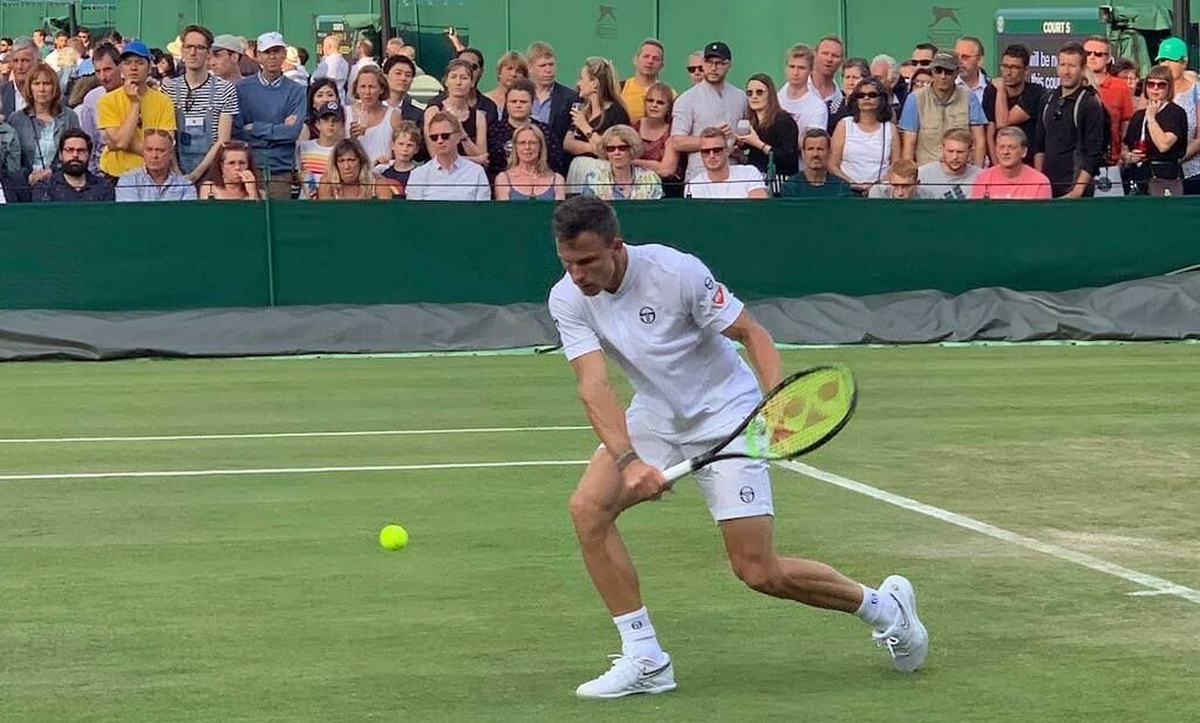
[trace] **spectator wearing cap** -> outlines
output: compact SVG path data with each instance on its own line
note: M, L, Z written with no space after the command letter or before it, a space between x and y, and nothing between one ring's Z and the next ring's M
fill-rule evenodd
M804 170L788 179L782 187L781 196L787 198L844 197L852 195L851 187L845 180L829 172L830 136L824 128L810 128L804 133L801 151L803 155Z
M1103 105L1094 91L1084 85L1085 51L1079 43L1072 42L1063 45L1058 54L1059 88L1047 94L1040 111L1035 144L1034 166L1051 180L1054 197L1080 198L1094 196L1094 180L1103 163L1108 141L1109 129Z
M341 53L341 36L334 34L329 34L322 40L322 59L313 74L312 79L330 78L335 82L344 100L345 97L346 86L350 71L350 64Z
M984 60L984 48L982 42L977 37L965 36L958 39L955 45L955 53L959 60L958 76L956 80L956 84L969 90L975 97L978 102L982 105L984 93L990 82L988 77L982 68Z
M747 105L745 93L739 88L726 82L732 60L731 50L724 42L716 41L706 45L704 52L704 66L705 80L682 93L676 100L673 110L671 142L678 153L688 153L685 181L704 171L707 165L701 154L702 140L700 134L705 129L714 128L722 132L727 142L731 141L736 123L745 116Z
M699 153L703 159L703 170L688 180L685 192L686 197L704 199L767 199L769 194L761 173L754 166L742 165L730 165L726 132L720 128L710 127L702 130L699 136Z
M7 57L10 69L10 78L0 88L0 118L12 115L25 108L27 101L23 94L24 85L31 71L40 61L41 57L36 46L32 40L26 37L20 37L14 41Z
M659 81L659 75L665 63L665 50L662 42L654 38L646 38L642 42L638 52L633 58L635 75L621 82L620 87L623 100L631 121L635 123L645 115L644 99L647 90Z
M284 64L284 73L285 77L306 87L309 81L309 75L300 54L300 49L294 46L288 46Z
M234 120L239 112L237 91L234 85L216 76L207 69L213 36L209 29L192 24L184 29L181 36L184 72L178 77L165 80L161 88L171 98L175 106L180 168L193 182L198 182L213 164L221 146L231 139Z
M1161 42L1156 57L1156 62L1167 68L1171 73L1173 85L1174 103L1184 109L1187 119L1187 146L1182 162L1182 170L1184 177L1184 191L1186 195L1200 195L1200 134L1198 134L1198 114L1200 114L1200 89L1186 70L1188 65L1188 46L1181 38L1169 37Z
M534 83L536 92L533 103L532 117L550 127L550 137L557 142L564 138L571 125L571 112L573 105L580 100L576 91L561 84L556 81L556 56L552 47L544 42L534 42L527 49L526 56L529 68L530 78ZM569 160L564 156L559 166L550 165L554 171L565 176L567 172L566 164Z
M76 113L65 105L57 75L48 65L43 63L33 69L26 80L24 91L29 103L25 108L9 117L9 122L17 133L21 147L21 175L32 185L51 176L59 166L58 151L61 139L67 130L80 128Z
M302 198L315 198L322 179L328 169L333 148L341 140L346 138L345 125L345 108L336 100L328 100L315 111L315 125L317 133L315 138L298 142L295 163L300 175Z
M907 97L899 123L903 144L902 156L920 165L939 161L941 141L946 131L952 128L968 128L974 137L973 163L982 168L986 158L986 119L981 104L971 91L956 84L960 62L953 54L939 53L932 60L933 81L929 87L916 90Z
M81 128L92 138L93 154L89 164L89 170L93 173L99 173L99 162L104 149L104 139L99 129L97 112L99 101L109 92L121 89L123 82L119 69L119 50L112 43L103 43L93 50L92 60L98 85L84 96L83 101L77 108Z
M219 78L235 85L240 82L243 76L240 69L240 62L246 50L246 44L235 36L226 34L216 36L211 44L211 50L209 56L209 70Z
M237 86L240 114L235 124L235 136L251 145L268 184L267 192L270 198L280 200L290 198L292 181L294 177L297 141L303 128L307 110L305 89L284 77L282 71L287 46L281 34L269 31L258 38L258 56L263 68L257 75L241 79Z
M81 129L75 128L64 132L59 142L58 151L59 166L50 177L39 182L33 188L32 199L36 202L105 202L115 200L114 187L105 179L88 171L93 149L91 137Z
M433 159L412 171L406 190L408 200L435 200L486 201L491 199L491 193L486 174L482 166L461 157L458 152L458 145L463 134L459 120L451 112L441 111L429 118L427 141L433 155Z
M120 56L120 69L124 81L122 87L105 94L97 104L97 123L106 146L100 160L100 171L111 178L118 178L143 164L143 141L146 131L162 130L173 136L177 128L173 104L167 95L148 86L151 58L150 50L140 40L129 40Z
M197 200L197 189L186 177L174 170L174 140L170 131L156 129L146 129L142 145L143 165L138 166L121 176L116 186L116 202L174 201Z

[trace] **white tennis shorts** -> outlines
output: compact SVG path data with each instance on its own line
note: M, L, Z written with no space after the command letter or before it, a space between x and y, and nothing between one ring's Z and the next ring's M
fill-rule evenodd
M740 458L734 458L715 462L693 473L715 522L726 520L774 514L768 464L764 461ZM627 425L634 449L642 460L660 469L665 469L684 460L706 452L721 440L717 439L680 443L673 442L660 433L651 431L639 414L627 414ZM740 437L726 448L730 451L744 451L744 440Z

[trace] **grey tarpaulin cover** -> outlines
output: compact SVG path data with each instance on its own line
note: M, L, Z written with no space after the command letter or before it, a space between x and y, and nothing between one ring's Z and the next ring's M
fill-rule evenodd
M96 360L146 356L244 356L316 353L363 353L492 350L557 344L557 332L543 304L519 304L506 306L410 304L406 305L283 307L260 309L223 309L159 312L0 311L0 360L60 358ZM858 297L824 294L792 299L754 301L749 308L779 342L797 344L916 343L951 341L1129 340L1200 339L1200 272L1135 280L1101 288L1059 292L1019 292L997 288L978 289L956 296L927 290Z

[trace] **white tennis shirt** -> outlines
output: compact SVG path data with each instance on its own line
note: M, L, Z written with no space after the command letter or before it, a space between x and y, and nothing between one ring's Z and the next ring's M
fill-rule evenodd
M665 245L626 245L629 261L623 280L615 293L604 291L593 297L584 296L567 273L551 290L548 306L557 326L568 361L599 349L616 361L629 378L635 393L629 412L646 412L649 429L677 442L712 439L731 432L762 398L755 374L738 353L732 342L721 333L735 322L745 306L696 258Z

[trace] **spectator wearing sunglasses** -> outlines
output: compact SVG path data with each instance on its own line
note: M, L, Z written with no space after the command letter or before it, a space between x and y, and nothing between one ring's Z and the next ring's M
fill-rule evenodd
M682 93L676 100L672 121L672 143L679 154L687 154L686 180L708 169L700 154L701 139L699 133L706 128L718 128L728 141L733 138L735 124L746 115L747 102L744 91L726 81L732 62L731 50L725 42L717 41L706 46L704 53L704 66L705 80Z
M682 197L683 188L679 174L679 156L670 141L670 135L674 98L674 90L665 83L659 82L647 88L644 102L647 115L632 124L642 141L643 151L634 161L634 165L653 171L662 180L666 196L676 198Z
M920 165L939 161L941 141L946 131L952 128L968 128L974 137L974 164L983 168L987 151L986 130L987 120L980 102L970 90L956 84L959 70L959 59L951 53L939 53L933 58L931 66L934 81L929 87L915 91L907 98L899 123L903 147L902 156Z
M1182 170L1180 164L1188 145L1186 112L1172 100L1174 96L1174 82L1168 69L1162 66L1152 67L1145 81L1146 107L1134 114L1125 136L1123 158L1132 187L1139 195L1178 196L1183 194Z
M704 56L702 51L695 51L688 56L686 68L691 85L694 86L704 82Z
M772 155L774 160L774 171L778 177L785 178L798 173L799 155L798 141L799 130L792 116L780 108L776 89L771 78L764 74L756 74L749 78L746 85L748 108L746 116L749 121L748 133L737 135L737 145L744 150L748 163L764 174L768 174ZM767 176L768 183L774 183L774 178Z
M742 165L731 165L724 130L710 126L700 133L698 155L702 156L704 169L687 182L685 197L703 199L769 199L769 192L761 174L754 166Z
M851 116L842 120L834 132L829 167L832 172L850 182L855 193L865 196L872 186L886 182L889 167L900 159L900 140L885 86L878 79L869 78L858 85L850 100Z
M606 201L625 200L654 200L663 198L663 190L660 177L652 171L634 165L634 159L640 156L643 149L641 138L631 126L617 125L606 130L602 138L601 154L604 164L590 171L585 181L583 195L593 196Z
M455 115L446 111L440 111L430 117L427 124L427 143L433 157L431 161L416 168L409 177L406 194L409 201L435 200L487 201L491 199L491 192L484 167L460 156L458 150L458 145L463 135L461 123Z
M1103 35L1088 36L1084 43L1087 83L1096 93L1106 109L1109 122L1110 141L1105 154L1104 165L1099 169L1098 184L1098 196L1123 196L1120 165L1122 141L1134 113L1132 94L1124 82L1111 72L1114 67L1108 38Z

